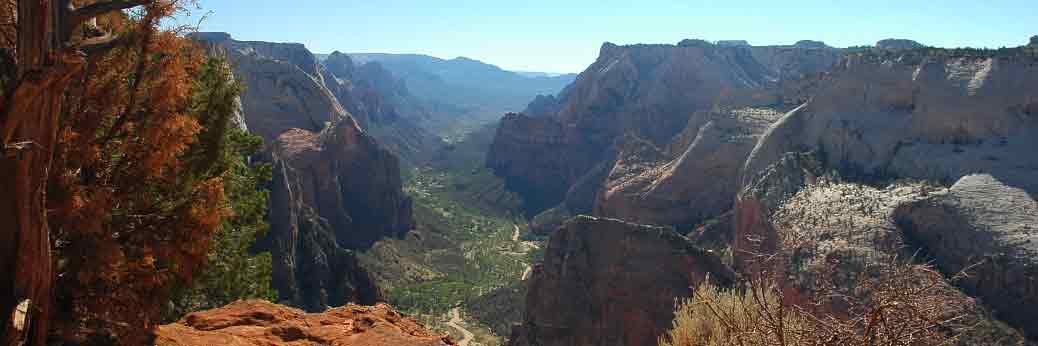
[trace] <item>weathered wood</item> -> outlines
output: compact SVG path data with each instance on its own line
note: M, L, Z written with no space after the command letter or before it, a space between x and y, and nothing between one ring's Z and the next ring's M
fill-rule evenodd
M4 345L45 345L51 311L53 274L51 266L50 237L46 212L46 191L64 90L81 68L83 59L65 46L68 36L65 30L69 16L68 0L19 0L18 5L18 21L16 73L16 83L9 99L5 101L0 127L2 131L2 155L0 159L0 192L4 197L0 203L0 341ZM20 303L23 311L16 311Z

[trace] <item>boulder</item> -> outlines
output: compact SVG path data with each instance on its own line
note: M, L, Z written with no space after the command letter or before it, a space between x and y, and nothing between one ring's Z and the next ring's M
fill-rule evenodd
M328 310L322 313L311 313L259 300L237 301L218 309L191 313L175 323L161 326L157 329L156 346L210 346L214 345L245 346L333 345L342 346L440 346L455 345L449 336L432 332L412 318L404 316L385 304L370 306L349 305Z
M902 206L894 216L909 238L925 250L939 269L947 275L954 275L964 270L968 275L957 283L967 292L980 298L982 302L994 308L998 316L1013 325L1020 327L1033 337L1038 336L1038 297L1038 202L1024 190L1007 186L992 175L978 174L963 177L945 193L935 194L926 199Z
M514 330L512 345L564 345L571 346L594 345L653 345L661 334L671 326L675 300L691 297L694 288L707 279L723 287L734 283L734 275L715 254L696 247L687 239L670 229L629 223L612 219L577 216L555 231L550 238L543 263L536 265L528 282L525 316L522 324Z

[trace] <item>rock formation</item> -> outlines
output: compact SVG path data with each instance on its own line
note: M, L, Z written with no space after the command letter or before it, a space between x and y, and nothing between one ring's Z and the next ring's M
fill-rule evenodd
M983 259L979 274L958 283L929 270L912 272L919 283L936 277L934 295L961 303L962 323L971 325L960 344L1029 345L1021 331L1034 333L1034 238L1038 233L1038 157L1031 152L1038 147L1038 59L1024 48L1001 51L923 50L909 42L887 41L877 44L878 49L843 51L813 43L778 47L716 46L701 40L684 40L676 46L642 45L623 47L605 44L600 58L554 101L543 97L529 107L533 115L509 114L501 122L487 164L532 202L534 212L551 206L530 221L534 232L552 233L544 264L537 267L529 284L526 316L513 335L515 345L653 344L653 323L643 307L668 304L646 300L689 293L677 290L632 298L628 284L654 290L671 275L657 271L676 262L654 256L652 269L637 275L620 274L644 260L635 251L644 241L610 236L602 229L653 230L657 228L608 219L572 215L588 213L640 223L677 226L701 244L720 250L730 244L737 269L749 278L773 272L787 301L839 316L848 313L846 300L811 304L819 294L830 292L867 300L868 293L852 292L856 281L888 266L914 267L916 250L922 249L947 277ZM654 243L655 256L675 254L668 245ZM700 104L697 100L711 94L715 102ZM643 306L631 313L628 303ZM697 274L709 267L686 269Z
M867 292L853 292L858 280L894 266L911 266L915 253L905 237L911 238L913 230L900 228L896 218L917 217L933 222L929 217L941 217L911 207L942 193L940 188L917 183L901 183L879 188L837 181L815 175L817 164L802 155L788 155L757 177L740 197L735 238L732 251L742 272L750 276L767 275L776 278L788 302L838 316L847 312L844 300L820 300L823 295L845 295L864 300L869 298ZM962 316L962 326L969 326L959 340L961 345L971 345L979 342L995 345L1011 345L1028 344L1023 334L995 318L984 305L948 306ZM941 278L929 292L948 302L972 302L972 298ZM980 271L1001 278L1014 271L1006 267L991 271ZM928 282L925 271L908 271L922 282ZM943 229L932 228L932 236L940 240ZM947 251L961 260L970 255L962 252ZM1028 328L1014 320L1004 319L1017 327ZM1016 310L1026 314L1032 311L1022 306ZM1021 287L1017 290L1026 297L1028 288ZM1002 316L1001 307L988 303ZM1020 274L1019 278L1026 280L1026 274Z
M326 85L349 113L353 115L363 129L379 140L381 144L411 164L420 164L430 159L444 144L442 140L428 131L423 125L428 123L431 116L424 103L412 95L402 80L398 79L376 62L370 62L356 67L348 56L339 52L333 52L323 62Z
M703 47L684 47L669 45L642 45L622 47L607 43L602 48L598 60L582 73L559 101L558 112L552 116L532 118L520 116L506 117L502 122L488 158L488 165L528 198L531 211L538 212L561 202L567 188L598 163L611 159L604 156L606 149L625 133L630 132L657 145L662 145L684 128L690 114L700 110L707 110L723 98L749 98L749 91L765 83L766 69L752 59L748 50L733 47L719 48L709 44ZM551 148L541 156L529 155L540 150L532 148Z
M874 46L876 49L883 50L892 51L909 50L921 48L926 46L913 40L905 39L884 39L877 42Z
M970 175L962 178L945 193L935 194L924 200L902 206L895 217L910 239L925 249L940 270L951 276L965 269L969 275L959 283L967 292L977 296L994 309L1002 319L1025 330L1032 337L1038 334L1038 289L1038 202L1023 190L1007 186L991 175Z
M226 54L235 70L236 78L247 86L241 101L246 128L264 138L268 152L264 156L270 159L274 168L270 204L270 230L258 246L270 250L273 258L274 286L284 301L311 311L317 311L351 302L370 304L383 298L366 271L359 266L351 249L365 248L381 237L400 236L412 227L411 201L402 191L398 159L364 131L325 84L339 86L341 81L325 80L333 77L303 45L236 41L221 33L201 33L192 36L212 49Z
M700 112L694 115L683 133L677 136L671 146L672 150L681 150L673 160L666 160L661 150L644 141L628 140L612 170L603 185L594 209L594 214L642 223L662 225L674 225L684 232L703 221L723 213L732 207L732 201L740 186L738 178L744 161L763 132L781 114L769 109L738 109L725 112Z
M839 51L830 47L800 46L753 47L739 44L716 45L700 40L685 40L676 45L648 45L618 46L609 43L603 44L598 60L580 75L560 96L555 105L548 104L550 99L538 99L528 108L535 116L509 115L503 119L486 162L526 199L529 212L536 213L552 207L550 214L539 219L559 219L558 215L573 215L592 211L570 210L558 203L572 204L570 189L578 182L599 181L606 184L580 196L600 201L593 208L597 215L627 218L646 223L686 226L724 212L730 207L743 159L775 114L789 109L788 102L797 102L805 98L787 90L800 90L803 86L793 82L823 73L839 59ZM661 151L654 162L642 162L632 166L628 160L639 155L615 156L637 144L625 144L626 138L634 138ZM607 179L598 179L602 163L620 165L605 167ZM757 119L749 113L769 114ZM696 155L713 155L705 161ZM594 180L584 177L594 172Z
M351 122L344 122L319 134L300 129L292 129L279 136L273 151L275 175L271 200L271 231L266 242L273 251L275 284L282 298L313 312L348 302L371 304L381 299L381 295L364 269L359 267L351 249L364 249L382 237L400 237L412 227L411 200L400 191L399 167L396 158L363 133Z
M568 221L551 236L543 263L536 266L529 281L524 322L513 331L512 345L565 345L570 346L593 345L651 345L670 326L675 299L687 298L693 294L692 289L707 279L722 286L732 284L735 276L714 254L693 246L690 241L669 229L628 223L617 220L579 216Z
M759 142L747 162L743 172L759 172L788 152L817 152L821 161L845 175L865 178L900 177L937 180L949 184L972 172L988 172L1007 184L1035 193L1038 189L1038 156L1033 155L1033 148L1038 147L1038 94L1038 57L1023 55L976 57L959 57L908 52L894 55L864 53L848 56L820 82L812 99L780 119Z
M333 345L342 346L445 346L456 344L447 336L431 332L414 319L403 316L386 305L365 306L349 305L332 309L318 314L309 314L299 310L262 301L252 300L236 302L218 309L191 313L175 323L158 327L156 346L210 346L214 345L245 346Z

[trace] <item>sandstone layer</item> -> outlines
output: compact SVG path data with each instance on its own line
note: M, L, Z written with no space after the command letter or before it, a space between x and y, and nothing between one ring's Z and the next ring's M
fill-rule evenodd
M984 303L994 308L1000 318L1025 330L1032 337L1038 333L1038 288L1038 202L1024 191L1007 186L990 175L971 175L962 178L945 193L937 194L916 203L904 205L897 211L896 218L910 239L918 243L934 259L936 266L950 276L965 270L969 275L958 283L968 292L981 298Z
M429 122L433 116L424 102L412 95L404 82L393 75L376 62L369 62L357 67L346 54L336 51L329 55L323 62L323 71L325 84L336 98L357 121L364 130L380 141L380 143L407 162L413 164L421 164L431 158L444 144L442 140L425 129L422 125Z
M700 112L693 116L685 130L672 141L670 150L679 151L672 160L664 150L644 141L629 140L602 186L594 208L595 215L622 219L640 223L675 226L685 232L700 223L723 213L732 207L733 198L740 186L739 178L744 161L765 129L781 115L777 111L765 108L744 108L722 112Z
M415 320L402 315L386 305L365 306L349 305L333 309L317 314L309 314L299 310L262 301L252 300L236 302L218 309L191 313L175 323L159 327L157 333L158 337L155 344L159 346L319 346L443 346L456 344L447 336L431 332Z
M787 302L824 314L843 316L853 313L854 304L868 303L870 291L861 289L861 281L878 278L896 268L904 268L897 278L913 283L903 288L920 290L918 294L936 298L947 306L938 307L960 319L944 327L964 329L957 345L1014 345L1029 344L1023 333L1014 328L1028 328L1027 324L1004 317L1000 307L983 299L976 305L970 290L960 291L955 285L961 283L925 270L909 269L926 259L919 258L906 238L911 238L912 230L900 228L897 215L906 213L905 208L942 194L943 188L917 183L901 183L879 188L838 181L815 176L795 157L786 157L780 166L769 169L769 174L761 175L741 198L737 212L739 218L732 250L743 273L751 277L770 277L778 281ZM962 252L948 251L944 256L968 256ZM986 275L1004 275L1011 272L1000 269ZM793 179L780 179L782 172L791 173ZM832 300L824 297L847 297ZM1020 288L1017 292L1026 292L1027 288ZM1016 311L1031 311L1021 307Z
M725 286L734 282L734 275L715 254L696 247L688 240L670 229L627 223L619 220L578 216L567 222L551 236L543 263L536 266L529 280L524 322L514 330L512 345L565 345L569 346L592 345L651 345L671 324L675 299L691 297L693 288L706 280Z
M986 57L934 55L921 51L908 51L900 53L863 53L847 57L823 80L810 101L790 112L777 122L758 143L744 169L746 178L775 162L785 153L815 151L827 166L845 175L869 179L899 177L937 180L949 184L970 173L987 172L1007 184L1035 193L1038 188L1038 157L1033 152L1038 143L1038 99L1038 57L1023 55L990 56Z
M529 212L535 214L550 208L553 216L589 213L609 217L629 218L637 222L685 227L722 213L730 208L743 160L767 125L792 102L800 101L798 93L786 91L803 89L796 81L821 74L839 59L839 51L823 45L756 47L740 44L713 44L699 40L685 40L676 45L643 45L619 46L607 43L602 46L598 59L555 99L539 97L528 108L532 115L508 115L502 121L487 161L490 167L526 198ZM579 194L593 201L591 210L572 210L555 207L564 201L567 205L575 203L569 190L579 182L586 183L590 173L599 185L594 192ZM631 163L631 155L622 156L623 150L644 144L662 150L654 162ZM771 119L754 119L745 116L750 109L764 110ZM618 165L605 167L607 178L600 178L602 163ZM626 143L627 139L637 139L638 143ZM709 182L715 179L722 181L716 185Z
M285 302L316 312L350 302L370 304L383 298L367 272L359 266L352 250L366 248L382 237L400 236L412 227L411 201L402 191L398 159L363 130L327 85L340 85L340 80L327 80L333 77L302 44L235 41L223 33L200 33L192 36L217 54L225 54L234 68L236 77L246 87L241 99L245 127L265 140L266 153L262 156L273 164L274 176L271 186L269 230L258 246L272 253L274 285Z

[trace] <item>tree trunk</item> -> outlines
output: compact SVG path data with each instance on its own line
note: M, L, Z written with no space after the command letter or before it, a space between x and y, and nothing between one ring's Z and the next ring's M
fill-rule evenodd
M80 66L76 59L64 59L56 35L61 9L50 0L20 0L18 8L17 84L4 106L2 119L4 155L0 160L0 259L0 339L6 345L43 345L46 340L52 297L51 293L53 277L46 209L46 190L64 89Z

